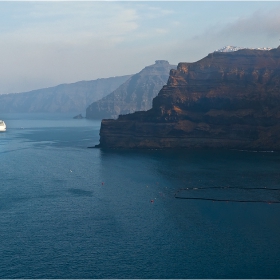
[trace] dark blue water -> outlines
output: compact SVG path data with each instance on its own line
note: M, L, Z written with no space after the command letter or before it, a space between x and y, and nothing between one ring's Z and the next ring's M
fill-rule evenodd
M0 115L7 125L7 132L0 134L0 278L280 278L280 204L234 202L230 200L244 199L275 202L280 200L280 191L260 189L266 187L280 190L280 154L237 151L201 151L197 150L187 151L136 151L87 149L99 142L100 121L74 120L72 116L16 115ZM229 202L176 199L173 195L179 191L180 197L223 198ZM186 188L199 188L190 191Z

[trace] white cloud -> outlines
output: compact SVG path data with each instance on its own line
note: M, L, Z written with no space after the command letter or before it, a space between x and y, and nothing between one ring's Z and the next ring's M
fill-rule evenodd
M206 29L204 33L196 37L196 39L204 39L209 41L224 42L225 46L227 44L240 45L246 47L276 47L279 42L280 26L280 6L272 10L268 10L260 11L262 10L253 11L249 16L245 16L239 17L234 19L230 22L226 24L217 24L210 26Z
M73 7L69 12L65 11L62 17L59 12L50 9L46 11L45 15L41 17L41 11L33 11L28 16L28 22L20 25L19 27L2 35L6 35L6 38L12 38L19 41L34 42L42 41L43 42L65 42L69 43L72 40L79 39L76 41L80 41L84 38L86 41L90 38L101 39L106 37L109 38L113 38L117 36L124 36L130 32L134 31L138 28L136 11L132 9L123 9L117 5L110 6L107 12L105 13L99 10L98 4L94 10L91 4L91 11L85 10L88 7L83 5L82 10L79 4L74 15L73 13ZM37 16L40 20L36 21ZM52 16L54 19L49 20ZM48 20L44 20L45 16Z
M169 31L169 29L163 28L156 28L155 31L156 33L161 34L167 34Z
M9 30L0 30L1 39L0 44L1 57L0 72L1 93L16 92L30 90L38 86L38 80L42 86L59 84L65 82L73 82L79 80L98 78L110 75L110 70L102 70L109 60L119 64L114 57L116 55L115 48L124 41L133 32L138 28L137 20L138 16L136 11L131 8L123 7L119 3L102 6L98 3L57 3L34 3L31 8L27 2L24 11L13 15L13 20L19 24L14 24ZM114 75L118 75L117 71L111 71Z
M230 22L226 23L221 22L208 24L210 26L205 27L204 31L188 39L184 39L184 45L188 45L186 49L180 51L191 52L193 55L193 61L204 56L213 51L226 45L231 45L243 47L251 47L255 48L260 47L276 47L279 45L280 23L280 8L279 6L271 10L262 10L252 11L252 13L246 16L236 17L232 18ZM179 43L178 44L178 53L180 48Z
M179 26L182 24L178 21L172 21L171 24L173 26Z
M255 12L249 17L242 17L232 23L227 25L221 32L224 36L226 33L233 34L240 34L248 36L258 36L275 37L279 36L280 32L280 8L272 10L268 12L260 11Z
M146 17L147 17L151 19L154 18L156 18L172 14L174 14L174 11L171 9L165 9L160 7L150 6L146 8L145 18Z

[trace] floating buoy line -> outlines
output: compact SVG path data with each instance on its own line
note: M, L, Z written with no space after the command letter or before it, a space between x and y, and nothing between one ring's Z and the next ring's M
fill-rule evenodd
M257 190L274 191L278 191L280 194L280 189L274 188L270 188L262 187L258 188L256 187L252 188L236 187L197 187L193 188L182 188L177 191L174 196L176 199L197 200L205 201L222 202L229 202L250 203L262 203L275 204L279 204L280 200L252 200L232 199L223 199L204 197L195 197L181 196L177 196L183 191L192 191L201 190L222 189L237 189L249 191L252 190Z

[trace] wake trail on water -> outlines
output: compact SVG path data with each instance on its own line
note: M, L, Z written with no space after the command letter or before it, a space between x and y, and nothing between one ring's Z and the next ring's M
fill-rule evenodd
M175 199L195 200L219 202L229 202L250 203L262 203L275 204L279 204L280 200L278 199L274 199L270 200L266 199L245 199L225 198L221 198L197 196L182 196L183 191L184 192L188 192L208 190L242 190L247 192L250 191L257 190L266 191L279 192L280 195L280 189L276 188L258 187L247 188L241 187L197 187L193 188L182 188L177 191L174 195Z

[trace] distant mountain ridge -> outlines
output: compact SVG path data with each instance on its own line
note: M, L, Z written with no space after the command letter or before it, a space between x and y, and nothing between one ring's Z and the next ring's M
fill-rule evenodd
M86 111L86 118L100 119L105 118L117 118L121 114L125 114L132 113L136 111L145 111L151 108L153 99L167 82L169 75L170 69L176 69L177 65L170 65L168 61L164 60L156 60L154 64L146 67L136 74L132 76L123 84L107 96L91 104Z
M81 81L69 84L62 84L57 86L20 93L0 94L0 113L33 113L37 112L44 113L72 113L85 112L88 105L97 100L98 100L112 92L131 77L130 75L106 78L105 78L88 81Z

